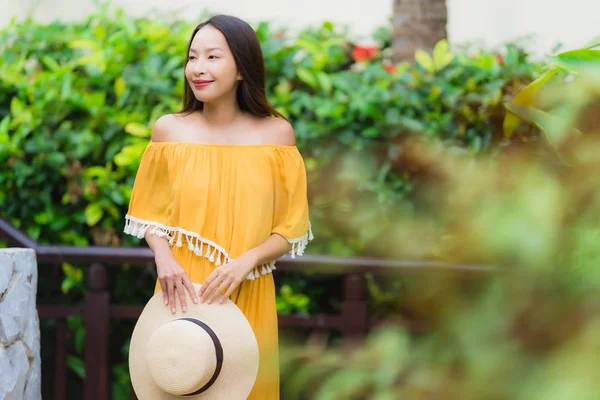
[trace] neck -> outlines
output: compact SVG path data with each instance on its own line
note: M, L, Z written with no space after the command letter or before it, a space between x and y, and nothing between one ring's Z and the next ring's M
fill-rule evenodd
M236 92L234 91L231 95L214 102L204 103L202 113L204 117L210 124L217 125L227 125L235 121L239 117L242 112L237 103Z

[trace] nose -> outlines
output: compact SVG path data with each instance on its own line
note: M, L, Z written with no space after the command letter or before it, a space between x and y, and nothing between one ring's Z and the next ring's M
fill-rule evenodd
M205 73L205 66L203 61L199 59L196 59L194 62L192 70L193 74L198 76Z

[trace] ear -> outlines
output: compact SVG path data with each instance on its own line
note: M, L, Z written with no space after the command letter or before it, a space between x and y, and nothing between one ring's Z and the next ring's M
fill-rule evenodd
M236 79L239 81L242 81L243 79L241 75L242 74L238 72Z

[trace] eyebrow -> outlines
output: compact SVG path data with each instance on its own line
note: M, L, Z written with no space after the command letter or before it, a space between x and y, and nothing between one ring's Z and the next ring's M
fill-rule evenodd
M211 48L206 48L207 51L219 50L223 51L223 49L219 47L209 47ZM196 53L198 52L194 49L192 48L188 51L195 53Z

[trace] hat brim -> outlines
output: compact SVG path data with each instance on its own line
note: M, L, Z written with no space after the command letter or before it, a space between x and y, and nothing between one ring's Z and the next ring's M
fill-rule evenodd
M252 389L257 375L259 355L257 340L247 319L240 309L228 298L222 303L202 303L194 304L186 290L187 312L183 313L179 308L174 315L162 301L162 292L156 293L146 304L134 328L131 339L129 353L129 366L132 385L139 400L180 400L184 399L221 400L242 400L247 398ZM222 368L217 379L212 386L202 393L192 396L177 396L164 392L154 383L145 359L146 345L151 334L159 327L164 324L183 317L197 318L205 323L216 333L223 347L223 361ZM200 284L195 283L194 288L199 291Z

